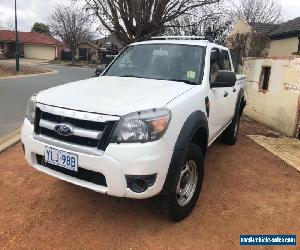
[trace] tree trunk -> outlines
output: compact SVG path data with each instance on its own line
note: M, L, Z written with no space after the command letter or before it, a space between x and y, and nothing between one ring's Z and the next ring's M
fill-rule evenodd
M75 65L76 61L75 54L76 56L76 48L72 48L72 65Z

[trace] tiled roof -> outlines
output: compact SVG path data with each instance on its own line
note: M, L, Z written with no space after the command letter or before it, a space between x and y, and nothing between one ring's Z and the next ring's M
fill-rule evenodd
M259 23L249 23L249 24L256 32L267 34L270 38L287 37L285 36L295 35L299 35L300 33L300 17L299 17L292 20L279 24Z
M249 23L250 26L257 32L261 33L268 34L272 31L276 29L278 26L278 24L262 23Z
M281 24L274 30L269 33L269 36L272 37L277 37L287 35L300 34L300 17L294 19Z
M18 32L19 38L19 42L22 43L44 44L47 45L62 45L63 43L52 37L42 33L34 32ZM15 41L15 33L14 31L4 30L0 30L0 41Z

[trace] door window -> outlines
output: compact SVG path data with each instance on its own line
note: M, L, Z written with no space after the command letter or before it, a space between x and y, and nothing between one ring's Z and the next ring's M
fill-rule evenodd
M212 82L216 80L216 75L217 77L218 72L220 69L220 54L218 49L212 49L211 53L210 62L210 82Z
M221 65L221 69L223 70L227 70L231 71L232 70L231 68L231 64L229 55L228 51L224 50L222 50L221 53L221 59L220 57L221 61L220 63Z

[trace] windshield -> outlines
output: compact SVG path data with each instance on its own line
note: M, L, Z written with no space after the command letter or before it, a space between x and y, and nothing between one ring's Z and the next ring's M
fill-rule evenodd
M146 44L140 45L130 46L118 57L105 74L106 76L134 77L178 81L194 84L199 84L203 68L202 63L204 59L205 47L186 45L162 44Z

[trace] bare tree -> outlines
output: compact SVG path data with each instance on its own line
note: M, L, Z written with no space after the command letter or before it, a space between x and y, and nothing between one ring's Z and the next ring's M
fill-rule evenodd
M59 5L55 7L53 12L49 18L49 26L53 35L61 39L65 44L69 45L72 52L72 64L75 64L76 49L81 41L92 40L93 37L91 29L91 21L90 17L86 11L82 9L77 6L67 6Z
M248 39L248 48L246 56L251 57L262 57L267 56L269 51L270 45L270 38L265 34L253 31L250 33L248 33L249 38Z
M274 23L281 21L281 5L275 0L224 0L217 3L203 6L198 10L189 12L189 13L181 16L172 22L166 30L166 33L172 35L208 35L215 39L217 39L224 43L233 23L238 19L242 17L249 22ZM259 48L257 53L250 53L253 54L261 54ZM265 41L265 37L260 37Z
M5 19L1 18L0 21L0 31L1 29L10 30L14 30L14 26L13 21L9 19Z
M163 33L165 25L176 19L180 16L188 13L203 6L218 2L221 0L129 0L85 0L86 4L86 8L92 12L92 14L96 16L104 27L111 33L115 35L119 41L125 45L142 38Z
M248 57L258 57L267 56L269 50L270 44L270 40L267 35L253 31L252 32L244 33L237 33L227 38L227 45L230 49L234 65L237 71L239 72L243 64L243 58Z
M282 21L282 11L281 4L276 0L229 0L229 4L228 8L232 8L232 11L228 10L237 18L241 18L245 19L249 23L278 23Z
M239 71L241 67L243 58L246 57L247 42L248 38L249 35L246 33L238 33L231 36L229 37L227 41L227 45L229 48L231 52L233 63L236 71L239 72Z
M2 19L0 19L0 30L4 28L4 23Z
M183 15L171 22L167 25L166 34L171 35L187 35L185 36L194 35L198 35L196 36L205 35L210 36L214 39L218 39L222 42L224 42L230 28L232 21L231 16L223 12L223 5L217 3L207 6L209 7L205 6L196 11L192 11L191 13Z

